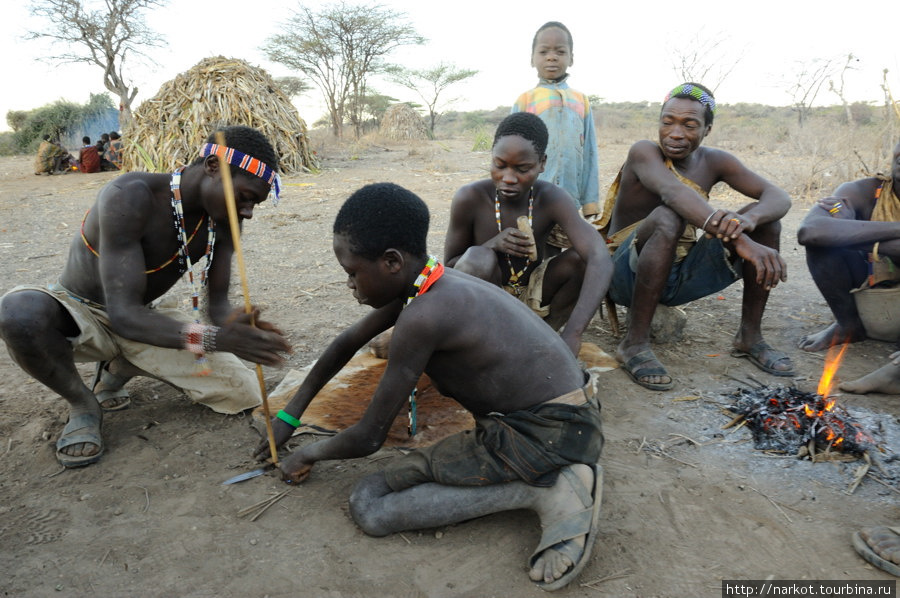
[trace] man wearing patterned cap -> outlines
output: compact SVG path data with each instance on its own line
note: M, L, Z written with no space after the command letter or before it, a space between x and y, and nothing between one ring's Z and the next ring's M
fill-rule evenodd
M615 302L628 307L629 326L615 353L625 372L638 384L654 391L673 388L673 380L650 348L649 328L658 303L673 307L715 293L742 277L744 285L740 327L733 340L733 356L749 358L758 368L777 376L794 376L792 363L786 355L770 346L762 337L761 320L770 290L786 278L786 264L779 254L780 220L791 207L787 193L744 166L736 157L724 151L700 146L712 127L716 104L712 92L697 83L685 83L672 90L663 101L659 123L659 141L640 140L631 147L624 165L608 193L603 215L597 223L613 255L614 272L608 296ZM736 210L711 206L708 196L710 189L720 181L753 200Z
M70 246L68 259L57 282L48 286L17 286L0 299L0 333L17 365L69 402L69 418L57 443L56 459L68 468L97 462L104 450L101 429L103 411L127 408L130 399L124 385L133 375L149 375L181 388L193 400L222 413L236 413L259 405L261 398L256 375L236 358L267 365L279 364L290 347L281 332L255 315L256 327L249 316L229 306L228 291L234 249L218 155L223 154L231 169L238 218L251 219L254 208L278 188L277 157L269 141L257 130L246 127L224 127L226 147L215 145L212 134L195 161L171 174L132 172L121 175L102 188ZM170 289L187 273L192 287L193 314L156 307L152 304ZM99 362L92 388L83 384L75 362ZM200 323L199 288L207 288L209 324Z

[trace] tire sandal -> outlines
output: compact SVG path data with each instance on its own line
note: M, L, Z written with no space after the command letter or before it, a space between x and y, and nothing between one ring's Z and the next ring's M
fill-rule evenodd
M116 379L121 379L110 373L107 368L110 362L108 361L98 362L93 382L91 387L103 411L110 412L124 410L131 406L130 394L122 385L118 389L112 390L113 389L96 391L97 386L104 377ZM112 406L107 406L103 404L108 401L113 401Z
M97 462L105 451L100 433L101 417L88 413L83 413L69 418L56 444L56 457L60 464L67 468L81 467ZM96 454L88 456L73 456L63 453L62 450L70 446L85 443L93 444L99 448Z

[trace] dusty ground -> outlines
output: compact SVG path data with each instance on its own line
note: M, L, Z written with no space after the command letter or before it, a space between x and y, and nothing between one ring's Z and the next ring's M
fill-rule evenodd
M129 410L108 414L103 425L107 452L97 465L65 472L54 459L54 443L67 417L64 403L16 368L4 351L0 363L0 594L14 596L542 596L526 578L525 563L540 535L534 515L515 511L445 528L374 539L362 534L347 516L347 497L355 481L398 453L388 448L365 460L320 463L311 478L251 523L237 512L287 488L271 476L224 488L221 481L252 466L249 455L259 438L246 416L223 416L190 404L168 386L145 379L130 382L134 405ZM782 382L727 354L739 318L740 284L688 307L687 340L658 347L658 353L678 382L672 391L652 394L631 383L622 371L610 371L600 378L607 437L602 535L580 580L559 594L574 596L719 596L721 579L890 579L855 556L848 537L860 526L900 520L896 477L885 485L867 477L852 494L845 493L859 463L816 463L755 452L746 428L725 431L727 395L749 376L766 383ZM470 152L468 140L328 151L322 174L291 177L281 206L262 208L245 228L244 244L253 301L290 334L295 350L288 367L300 368L314 359L333 335L365 311L353 301L330 251L330 226L342 199L363 184L387 179L410 187L428 202L434 215L430 247L440 255L452 190L486 174L487 154ZM0 288L54 280L85 209L111 174L34 177L30 158L0 159ZM795 383L811 391L821 374L824 356L795 350L797 338L828 323L828 312L811 282L793 234L806 209L799 201L785 221L783 248L791 279L773 293L764 326L769 341L790 353L802 375ZM870 423L880 422L887 458L897 449L898 397L844 395L841 404ZM869 340L851 348L838 377L854 378L883 363L893 347ZM605 320L597 318L585 338L611 353L616 343ZM610 181L626 147L601 147L603 184ZM266 370L271 389L285 371ZM88 381L93 367L84 364L82 371Z

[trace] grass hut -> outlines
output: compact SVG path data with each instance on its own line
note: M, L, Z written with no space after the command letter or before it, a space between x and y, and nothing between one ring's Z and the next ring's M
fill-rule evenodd
M412 107L404 103L392 105L386 110L381 122L379 133L384 138L397 141L403 140L428 139L428 133L423 119Z
M133 122L123 133L123 170L139 170L157 172L171 171L197 157L199 149L206 137L219 125L244 125L259 129L272 142L280 160L280 171L285 174L316 171L319 163L310 149L306 125L291 102L267 72L240 59L230 59L219 56L205 59L192 68L162 85L154 97L143 102L135 112Z

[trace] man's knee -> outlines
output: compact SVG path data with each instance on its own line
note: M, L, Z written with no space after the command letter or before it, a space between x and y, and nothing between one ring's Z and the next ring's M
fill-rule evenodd
M384 521L382 505L382 499L392 492L386 481L384 473L376 473L366 477L359 482L350 495L349 504L351 517L358 526L368 535L379 537L390 534L393 530L388 528Z
M47 314L40 309L42 303L37 295L41 294L24 291L20 291L6 295L0 299L0 335L8 344L17 346L36 338L48 320Z
M773 221L758 225L750 235L753 240L768 246L774 246L778 244L782 228L781 221L779 220Z
M454 269L485 280L490 280L497 268L497 256L493 250L480 246L472 246L467 249L456 263Z

